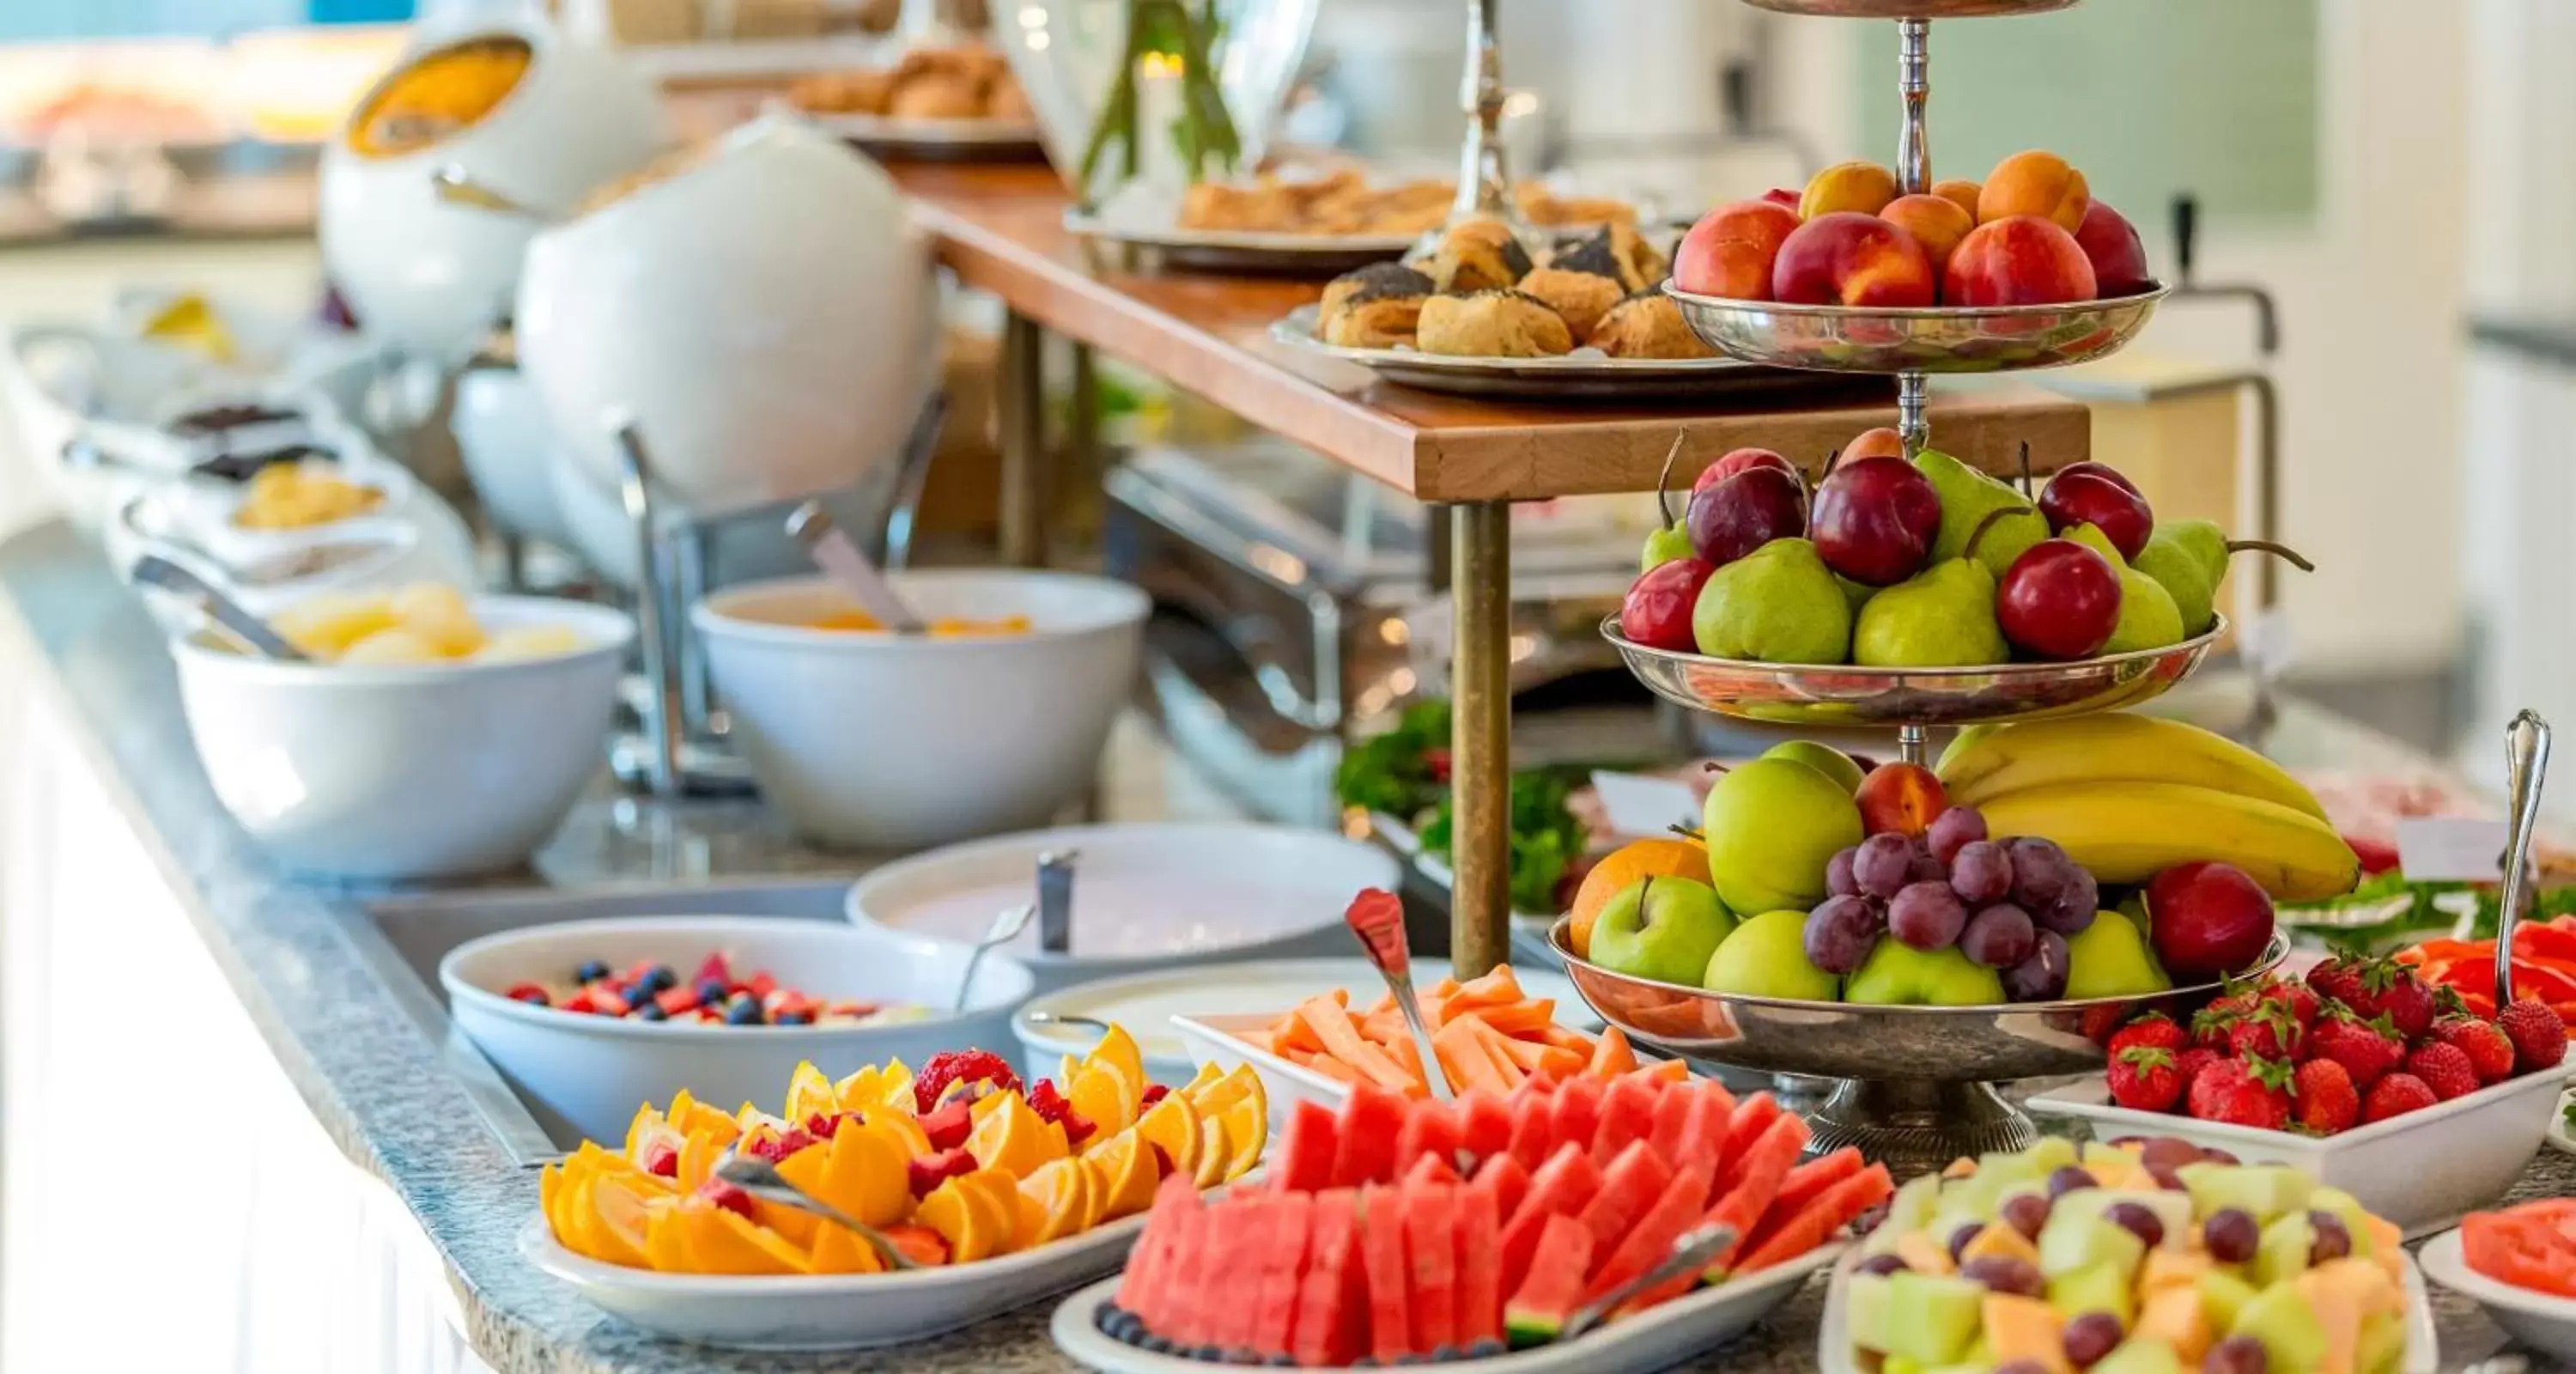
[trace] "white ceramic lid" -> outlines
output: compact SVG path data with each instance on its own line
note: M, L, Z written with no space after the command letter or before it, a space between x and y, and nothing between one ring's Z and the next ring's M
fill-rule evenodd
M944 847L876 870L853 886L847 908L854 921L967 944L980 939L997 911L1034 900L1038 858L1048 852L1076 851L1070 957L1043 954L1036 920L1007 949L1036 963L1138 960L1203 954L1266 944L1338 925L1351 898L1365 887L1394 888L1401 878L1395 858L1363 842L1327 833L1256 824L1148 824L1058 828Z

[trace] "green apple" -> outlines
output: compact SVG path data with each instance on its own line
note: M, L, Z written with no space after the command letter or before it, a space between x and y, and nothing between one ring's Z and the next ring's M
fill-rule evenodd
M1685 525L1677 524L1659 528L1649 534L1643 544L1640 562L1641 574L1669 561L1697 556Z
M1684 877L1648 877L1620 889L1603 908L1592 931L1590 962L1629 976L1685 986L1696 986L1710 959L1736 923L1710 886Z
M2098 912L2095 920L2083 931L2068 938L2068 974L2064 997L2070 1000L2139 995L2171 989L2172 983L2154 958L2142 929L2134 922L2117 912Z
M1859 765L1846 754L1828 745L1808 740L1790 740L1767 750L1761 757L1792 760L1808 765L1839 783L1847 793L1856 793L1865 776Z
M1825 868L1836 851L1859 844L1863 836L1861 816L1849 790L1808 763L1767 756L1728 769L1712 788L1704 805L1703 827L1710 871L1719 897L1736 913L1788 910L1809 911L1826 896Z
M1880 1005L1962 1006L2002 1004L2006 999L1998 971L1973 962L1955 947L1929 952L1918 950L1890 936L1880 940L1864 963L1851 974L1844 993L1847 1001Z
M1742 920L1709 959L1700 983L1708 990L1787 1000L1837 1001L1838 979L1808 961L1804 945L1805 912L1795 910L1773 910Z

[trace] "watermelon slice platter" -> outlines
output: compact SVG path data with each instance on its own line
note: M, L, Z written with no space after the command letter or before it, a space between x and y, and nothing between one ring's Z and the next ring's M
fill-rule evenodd
M1207 1199L1186 1186L1159 1194L1126 1274L1076 1294L1055 1317L1056 1339L1086 1365L1138 1373L1222 1364L1336 1369L1404 1363L1458 1364L1497 1374L1650 1369L1733 1336L1798 1289L1800 1279L1830 1259L1845 1228L1892 1192L1887 1172L1846 1150L1801 1163L1807 1127L1763 1095L1738 1101L1713 1081L1639 1077L1532 1079L1506 1095L1478 1089L1445 1104L1359 1083L1340 1111L1299 1101L1269 1160L1266 1183ZM1723 1224L1733 1236L1703 1272L1645 1288L1594 1330L1559 1339L1576 1310L1648 1276L1692 1234Z

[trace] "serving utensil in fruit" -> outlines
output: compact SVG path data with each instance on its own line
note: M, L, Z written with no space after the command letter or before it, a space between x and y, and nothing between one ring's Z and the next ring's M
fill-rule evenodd
M730 1146L711 1171L715 1177L761 1200L807 1213L848 1229L868 1244L890 1270L906 1270L919 1267L881 1231L800 1189L764 1159L739 1154Z
M159 545L216 571L228 586L249 590L263 590L375 560L388 559L406 550L407 539L389 534L335 540L273 554L245 564L233 564L199 542L176 532L148 528L139 513L144 498L136 497L119 510L117 520L140 544Z
M1381 974L1408 1027L1424 1067L1424 1077L1435 1099L1451 1101L1456 1095L1423 1017L1410 978L1409 951L1400 896L1381 889L1366 889L1353 899L1344 916L1372 965Z
M272 627L221 590L184 567L159 555L147 554L136 560L130 575L139 584L155 586L191 601L215 626L264 658L287 662L311 661Z
M2503 862L2504 879L2495 956L2495 1002L2499 1010L2514 1001L2513 956L2515 934L2530 887L2532 845L2538 822L2539 803L2549 755L2552 731L2547 722L2530 709L2521 710L2506 731L2510 808L2507 847Z
M788 517L786 529L821 570L893 634L916 636L926 633L926 625L893 588L884 575L831 519L818 501L809 500L796 507Z
M1662 1262L1578 1308L1565 1322L1558 1341L1571 1341L1604 1323L1620 1306L1641 1293L1686 1275L1702 1272L1737 1239L1736 1229L1722 1223L1691 1230L1677 1239L1671 1252Z
M973 946L966 963L952 1008L952 1013L963 1013L973 989L976 972L986 952L1017 937L1038 909L1034 902L1000 911L981 939Z
M1050 955L1066 955L1070 953L1073 886L1079 850L1068 849L1041 853L1037 862L1037 898L1041 949Z

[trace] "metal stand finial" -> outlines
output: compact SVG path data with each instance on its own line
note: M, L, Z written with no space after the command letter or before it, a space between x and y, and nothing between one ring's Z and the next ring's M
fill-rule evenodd
M1905 194L1927 193L1932 185L1926 121L1928 94L1928 55L1929 21L1922 18L1899 19L1900 92L1903 122L1900 134L1897 171L1900 188Z

